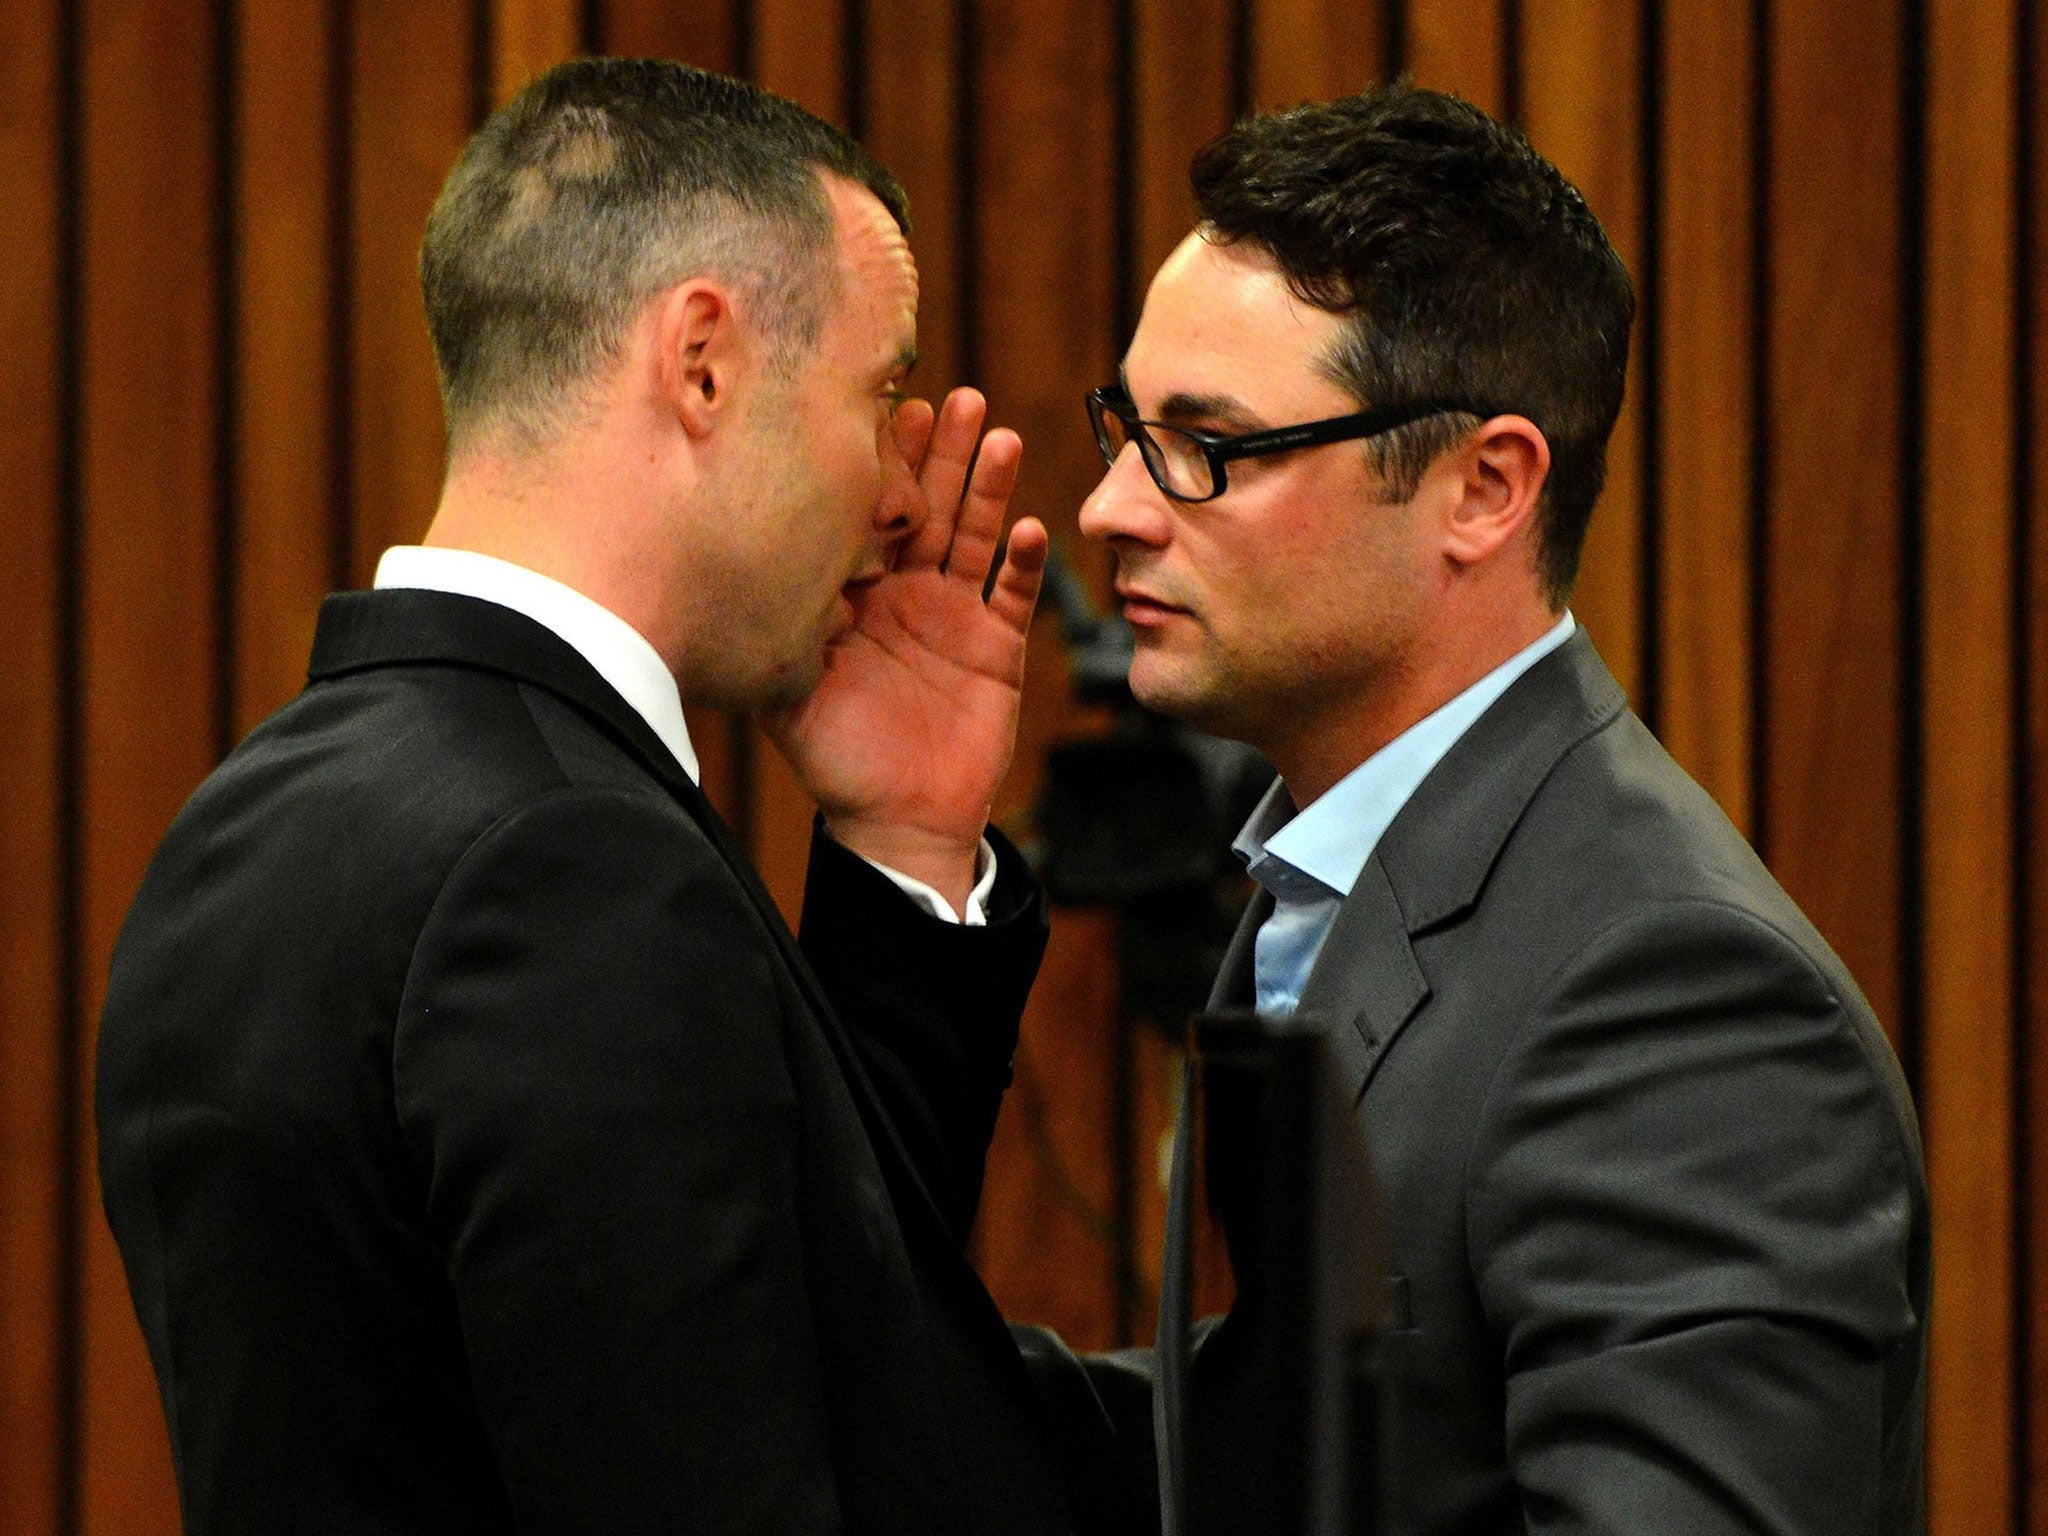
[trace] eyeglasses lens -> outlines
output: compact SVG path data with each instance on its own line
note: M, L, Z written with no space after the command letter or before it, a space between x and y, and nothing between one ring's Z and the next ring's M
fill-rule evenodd
M1202 500L1212 494L1213 483L1208 458L1196 441L1175 429L1152 424L1139 425L1104 402L1091 399L1091 411L1098 445L1106 463L1113 464L1135 435L1143 459L1155 483L1180 499Z
M1129 430L1122 419L1101 400L1091 396L1088 403L1097 442L1106 464L1113 465L1129 438Z

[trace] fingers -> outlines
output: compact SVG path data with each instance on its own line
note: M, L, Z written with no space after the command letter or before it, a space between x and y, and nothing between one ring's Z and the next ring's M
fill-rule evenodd
M952 390L941 405L920 460L910 458L928 509L924 524L898 556L898 568L945 565L954 541L955 527L971 467L975 465L987 405L979 392L965 387Z
M914 477L919 476L937 418L928 401L918 398L905 399L898 407L890 420L897 448Z
M1049 537L1043 525L1035 518L1025 517L1011 529L1005 559L988 597L988 609L1018 633L1028 631L1049 553Z
M948 573L979 588L984 583L994 559L1006 510L1016 485L1023 444L1014 431L995 428L982 441L971 479L961 504L945 566Z

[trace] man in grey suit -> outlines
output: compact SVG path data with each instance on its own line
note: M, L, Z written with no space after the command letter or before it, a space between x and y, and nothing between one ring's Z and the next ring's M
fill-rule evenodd
M1260 748L1281 775L1236 844L1260 886L1214 994L1328 1032L1374 1146L1393 1268L1385 1339L1390 1529L1403 1533L1891 1533L1921 1530L1928 1206L1915 1118L1895 1058L1853 979L1719 811L1649 736L1566 606L1622 395L1633 298L1628 276L1579 194L1515 132L1452 98L1403 86L1241 123L1196 157L1200 224L1157 274L1118 381L1089 402L1109 471L1081 511L1082 529L1114 552L1117 593L1137 638L1130 683L1142 703ZM1168 1529L1256 1531L1263 1521L1233 1436L1262 1335L1261 1275L1239 1272L1239 1302L1195 1353L1185 1427L1169 1413L1166 1466L1186 1458L1187 1497L1168 1497ZM1208 1122L1212 1195L1238 1253L1248 1213L1233 1192L1248 1126L1218 1101ZM1165 1308L1161 1350L1179 1351L1186 1321Z

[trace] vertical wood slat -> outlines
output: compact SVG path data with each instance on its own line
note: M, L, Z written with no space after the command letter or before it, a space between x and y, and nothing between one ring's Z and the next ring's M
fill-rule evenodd
M1455 94L1497 117L1505 114L1508 92L1508 45L1502 0L1401 0L1405 7L1405 69L1419 85Z
M1130 152L1133 174L1132 287L1126 302L1134 323L1154 272L1194 225L1196 213L1188 172L1193 153L1232 122L1233 32L1230 0L1134 0L1131 122L1134 140ZM1269 61L1276 80L1284 73L1273 41L1261 31L1260 57ZM1253 10L1255 28L1263 27L1271 6L1261 4ZM1130 337L1121 336L1116 345L1126 347Z
M748 0L602 0L593 45L598 51L615 56L667 58L730 74L740 68L741 9Z
M59 6L48 1L0 10L0 204L10 211L0 230L0 371L0 483L10 535L0 542L0 652L9 662L0 672L0 784L0 1038L0 1388L0 1504L25 1531L53 1531L60 1505L63 1291L64 1121L68 1114L60 1019L62 807L60 568L62 553L61 211Z
M1026 1010L1013 1084L1004 1104L987 1164L975 1249L977 1266L1005 1316L1051 1327L1078 1350L1114 1347L1118 1260L1111 1223L1115 1156L1113 1104L1115 1032L1114 916L1105 909L1061 909L1056 913L1051 943Z
M847 76L847 17L845 0L753 0L753 77L763 86L798 103L825 120L843 125L848 122Z
M2013 442L2015 0L1932 0L1927 9L1926 237L1922 577L1923 836L1921 1102L1935 1220L1929 1414L1930 1536L1959 1536L1998 1528L2015 1507L2011 1457L1984 1451L2013 1444L2013 945L2012 571L2015 470Z
M1131 1213L1134 1296L1131 1343L1147 1343L1156 1337L1158 1301L1161 1287L1170 1173L1185 1050L1158 1029L1147 1026L1133 1030L1131 1040L1132 1119L1129 1144L1119 1151L1130 1163L1133 1200ZM1199 1249L1196 1268L1196 1307L1192 1315L1198 1318L1219 1309L1198 1304L1209 1299L1203 1292Z
M1102 469L1081 405L1086 391L1110 377L1120 347L1115 251L1117 122L1113 8L1094 0L975 0L973 73L962 83L978 109L968 183L976 188L978 368L996 417L1018 429L1027 447L1013 512L1039 517L1085 573L1102 571L1102 552L1077 538L1076 511ZM1112 937L1105 913L1056 911L1052 954L1024 1022L1024 1048L1049 1095L1050 1148L1099 1213L1110 1210L1116 1125L1106 1091L1116 1069ZM1022 1099L1005 1108L990 1161L978 1255L994 1295L1014 1316L1076 1327L1083 1341L1108 1343L1118 1282L1116 1248L1058 1200L1043 1173ZM1042 743L1069 730L1072 707L1063 668L1046 664L1043 628L1027 685L1020 744ZM1053 1295L1045 1271L1047 1254L1071 1255Z
M89 1127L91 1040L116 932L151 852L178 807L213 764L217 738L215 633L219 243L208 211L216 206L218 11L205 0L169 0L144 8L94 0L83 9L81 102L83 327L81 339L82 909L82 1114ZM96 1178L82 1194L80 1517L82 1536L121 1536L174 1528L176 1508L164 1418L118 1256L101 1214Z
M1115 127L1108 6L1081 0L1026 6L1022 0L980 0L977 75L966 86L977 94L980 114L973 179L979 190L979 364L992 405L1022 433L1027 455L1013 511L1039 517L1080 564L1096 559L1077 539L1077 508L1102 471L1081 403L1087 391L1110 377L1124 339L1115 335L1113 163Z
M1752 241L1754 37L1751 8L1718 0L1665 0L1660 78L1663 103L1659 134L1663 204L1657 288L1662 319L1654 387L1659 393L1658 475L1663 487L1656 592L1659 668L1658 731L1668 750L1713 796L1741 830L1750 829L1751 751L1751 603Z
M2020 932L2024 1013L2017 1036L2026 1073L2021 1114L2025 1142L2021 1166L2026 1198L2022 1312L2027 1346L2021 1400L2028 1437L2020 1458L2026 1485L2021 1527L2032 1536L2048 1536L2048 1038L2048 879L2048 429L2039 418L2048 400L2048 153L2048 11L2036 0L2029 0L2022 13L2025 53L2020 62L2026 153L2019 158L2025 182L2016 186L2027 220L2022 230L2024 390L2016 420L2026 456L2021 465L2025 484L2022 592L2026 627L2016 636L2025 684L2018 732L2025 768L2020 875L2025 883Z
M582 52L583 0L483 0L490 6L491 68L491 98L495 106L508 102L526 83L558 63Z
M1642 605L1642 443L1644 240L1640 145L1642 128L1639 6L1635 0L1524 0L1521 61L1523 125L1534 145L1578 187L1636 282L1639 311L1623 409L1609 442L1606 484L1588 531L1573 609L1639 710L1643 705L1640 621Z
M336 46L330 0L240 0L234 88L239 174L235 209L235 400L234 735L241 736L301 688L320 601L334 583L333 556L342 515L336 496L335 398L336 314L332 252L341 214L338 168L333 165Z
M352 0L350 141L354 152L350 210L350 454L355 503L349 510L352 585L368 586L383 548L419 540L437 504L442 475L444 434L436 375L417 280L417 250L433 200L471 129L476 92L472 75L476 0Z
M1903 494L1899 464L1902 416L1902 0L1879 0L1856 14L1815 0L1770 7L1768 222L1768 454L1765 650L1765 854L1777 876L1842 956L1888 1029L1898 1030L1903 1010L1900 732Z
M969 281L961 269L960 142L960 84L956 75L956 19L950 6L935 7L927 0L866 0L864 78L865 122L861 125L863 141L902 183L910 202L913 220L912 245L919 275L918 338L920 360L912 387L936 405L950 388L963 382L961 308Z
M1359 91L1382 79L1387 71L1383 6L1400 0L1254 0L1252 7L1250 79L1251 105L1260 110L1289 107L1307 101L1326 101Z

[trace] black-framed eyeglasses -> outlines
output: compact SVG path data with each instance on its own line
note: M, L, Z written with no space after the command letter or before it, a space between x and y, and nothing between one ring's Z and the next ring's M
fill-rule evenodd
M1133 401L1119 384L1091 390L1086 401L1096 440L1106 463L1113 466L1126 444L1135 441L1151 478L1166 495L1184 503L1214 500L1227 489L1227 461L1268 455L1336 442L1371 437L1433 415L1449 413L1494 414L1470 402L1436 399L1381 407L1317 421L1238 434L1218 434L1139 418Z

